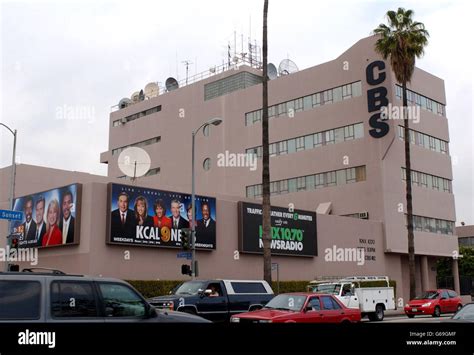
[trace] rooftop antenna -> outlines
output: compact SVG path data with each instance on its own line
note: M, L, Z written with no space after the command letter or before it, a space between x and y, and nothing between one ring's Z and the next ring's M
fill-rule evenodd
M181 62L184 64L185 64L186 68L186 86L188 83L188 79L189 65L194 63L188 60L186 60Z

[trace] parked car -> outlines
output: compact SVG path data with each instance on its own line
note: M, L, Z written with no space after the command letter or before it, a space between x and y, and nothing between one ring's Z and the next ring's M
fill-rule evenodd
M361 310L348 308L341 303L334 295L326 294L304 293L286 293L274 297L266 306L259 310L238 314L231 317L231 323L353 323L360 322L361 318Z
M228 321L233 314L260 309L270 301L274 296L272 289L266 281L260 280L196 280L184 282L174 289L169 295L150 298L148 302L159 309L169 309L201 316L212 321Z
M444 313L453 313L459 311L462 307L462 301L455 291L446 289L440 289L436 290L431 290L423 292L423 294L408 302L404 308L405 313L409 318L413 318L416 315L431 315L434 317L438 317Z
M466 304L451 317L450 321L453 322L474 322L474 303L469 303L467 304Z
M339 301L349 308L359 309L363 317L368 316L369 320L374 321L382 321L386 310L396 310L394 288L389 286L389 278L386 276L351 276L340 279L328 280L317 280L311 281L307 288L310 291L317 293L325 293L334 295ZM367 282L372 282L377 281L384 282L386 286L374 287L376 286L364 287L360 283Z
M141 294L126 282L117 279L89 277L80 275L69 275L57 270L49 270L41 269L42 272L38 272L34 269L26 269L21 272L0 272L0 323L10 322L63 323L78 323L141 322L162 322L211 323L200 317L178 312L166 311L158 311L147 302Z

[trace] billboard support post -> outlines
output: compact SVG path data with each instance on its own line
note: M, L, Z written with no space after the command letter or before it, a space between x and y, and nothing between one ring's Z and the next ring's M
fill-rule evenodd
M16 150L17 130L15 129L13 130L6 125L2 123L0 123L1 126L3 126L12 133L14 138L13 142L12 165L11 177L10 186L10 210L13 210L14 206L13 207L15 190L16 170ZM4 265L4 271L7 272L8 270L8 258L6 258ZM8 226L8 236L11 232L12 221L9 221ZM7 247L10 243L10 240L7 238Z
M191 276L193 280L197 275L197 263L195 255L195 232L196 222L195 199L195 138L196 134L200 131L200 129L204 127L212 124L212 125L216 126L222 123L222 119L218 118L213 119L209 120L201 125L198 129L192 132L192 193L192 213L191 236L191 247L192 251L191 272Z

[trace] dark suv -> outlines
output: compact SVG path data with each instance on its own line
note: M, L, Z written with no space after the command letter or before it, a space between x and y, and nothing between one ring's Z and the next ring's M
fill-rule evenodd
M38 322L42 323L67 322L96 322L102 323L111 322L179 322L207 323L210 322L200 317L179 312L156 310L147 302L141 294L130 285L122 280L107 278L90 277L78 275L69 275L57 270L50 270L46 272L33 272L33 269L26 269L21 272L12 272L0 273L0 322Z

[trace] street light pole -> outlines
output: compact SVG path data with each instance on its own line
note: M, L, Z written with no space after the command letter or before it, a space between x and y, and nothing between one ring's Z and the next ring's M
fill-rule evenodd
M195 138L196 134L200 131L200 129L206 126L211 124L216 126L222 123L222 119L218 118L214 118L202 124L199 128L192 132L192 208L191 240L192 257L191 266L191 276L194 281L196 276L196 272L195 241L196 214L195 207Z
M12 166L10 186L10 210L13 210L14 206L13 204L14 202L15 187L16 175L16 151L17 133L16 129L12 130L11 128L1 122L0 125L4 127L11 132L14 138L13 143ZM10 235L12 222L10 220L8 226L7 236ZM4 267L4 271L8 271L8 258L6 258ZM9 239L7 239L7 247L9 244Z

